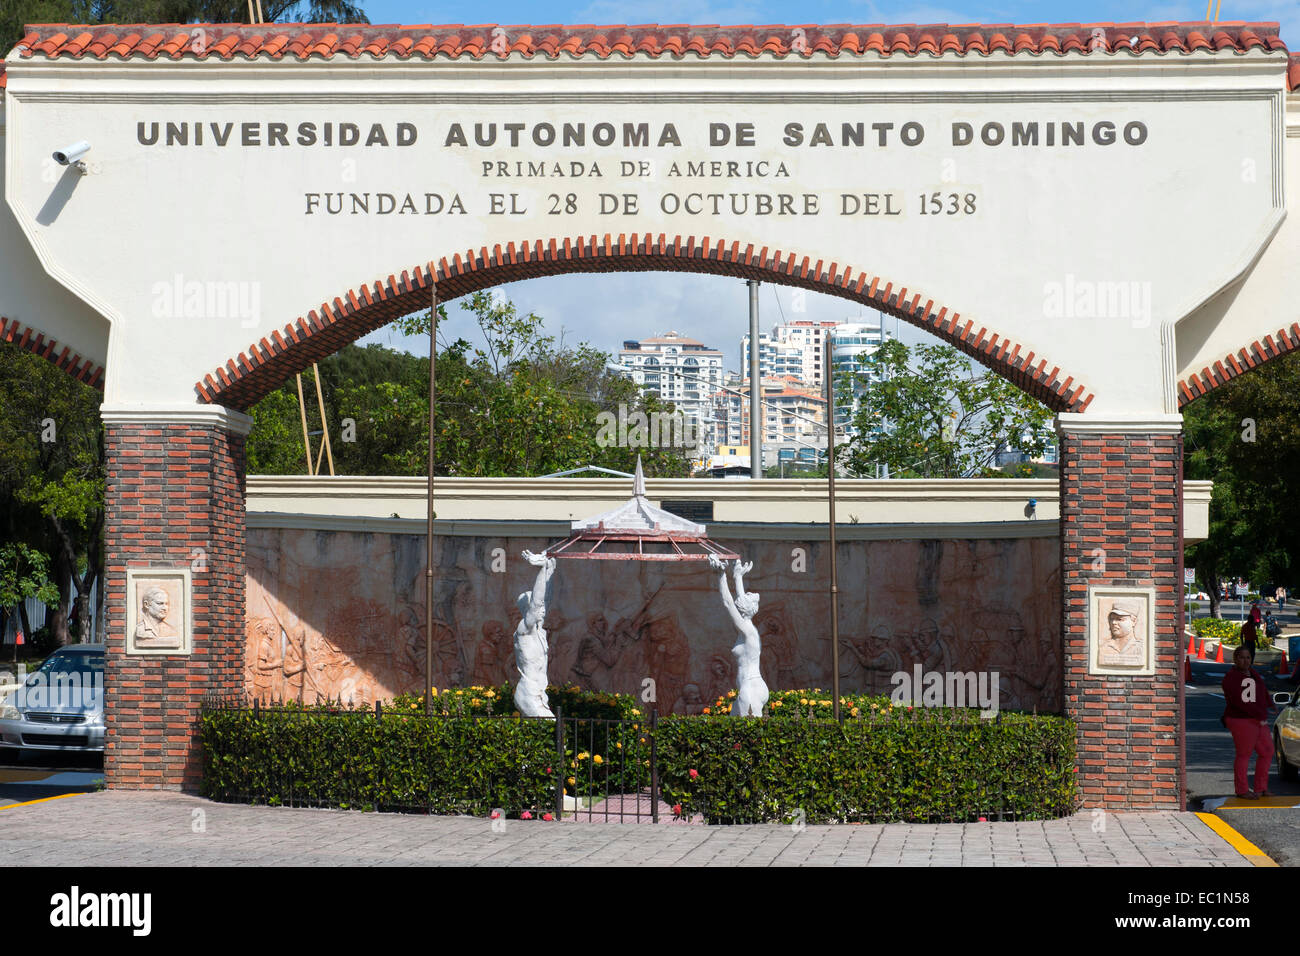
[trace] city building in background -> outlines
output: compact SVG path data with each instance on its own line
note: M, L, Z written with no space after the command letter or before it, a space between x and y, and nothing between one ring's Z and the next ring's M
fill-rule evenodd
M852 422L860 406L862 397L871 384L882 380L882 372L874 365L872 358L885 342L894 339L893 334L884 330L881 317L878 312L874 321L856 321L837 324L830 332L834 374L855 373L850 402L840 401L838 396L835 416L837 433L849 438L858 433Z
M644 340L626 340L619 354L619 364L627 368L631 377L643 390L673 403L693 427L704 448L713 447L719 440L712 419L713 396L723 379L723 353L673 330Z

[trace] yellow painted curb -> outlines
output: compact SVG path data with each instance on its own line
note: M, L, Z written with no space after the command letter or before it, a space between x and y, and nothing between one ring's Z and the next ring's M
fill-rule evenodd
M1226 842L1257 867L1276 867L1279 865L1256 846L1245 838L1220 817L1212 813L1197 812L1195 816L1199 818Z
M67 794L62 794L30 801L17 803L0 805L0 810L32 805L65 798L84 795L80 793L71 793Z

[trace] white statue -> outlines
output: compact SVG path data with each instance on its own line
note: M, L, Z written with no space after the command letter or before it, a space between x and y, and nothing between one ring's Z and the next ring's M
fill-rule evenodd
M709 556L710 567L718 573L719 589L725 606L737 631L737 639L732 649L737 661L737 696L731 710L733 716L760 716L769 696L769 692L760 672L761 638L751 618L757 613L760 595L744 591L743 576L753 568L752 563L733 562L735 589L734 601L726 580L726 564L714 554Z
M539 568L533 589L520 595L516 601L523 616L514 633L515 662L519 677L514 696L515 705L522 715L530 717L553 717L548 701L546 690L548 682L548 650L547 635L543 626L549 595L550 583L556 567L556 559L525 550L522 554L529 563Z

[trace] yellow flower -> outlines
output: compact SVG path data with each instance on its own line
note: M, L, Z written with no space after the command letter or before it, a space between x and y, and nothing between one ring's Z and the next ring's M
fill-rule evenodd
M491 699L495 697L496 695L494 690L489 689L485 694L485 698Z
M772 707L777 707L782 706L783 702L779 700L777 700L772 702Z
M853 707L851 710L851 715L856 718L860 715L859 707Z
M577 755L577 760L582 761L588 759L589 755L585 750Z
M732 690L728 691L726 696L729 698L736 698L736 690Z
M568 777L567 783L571 786L576 785L576 777Z
M475 697L471 699L471 706L478 706L481 702L480 698Z
M808 703L808 699L806 698L801 698L799 702L803 705L807 705Z
M824 700L818 702L820 706L827 707L831 706L833 702Z
M632 708L631 713L635 716L641 716L641 711L636 708Z
M412 703L410 706L411 709L417 709L418 705L416 703Z
M439 694L439 690L435 687L430 689L430 693L432 696L436 696Z
M616 749L622 750L622 746L621 742L616 742L615 747L616 745Z
M603 759L600 754L595 754L592 759L594 764L598 766L603 763Z

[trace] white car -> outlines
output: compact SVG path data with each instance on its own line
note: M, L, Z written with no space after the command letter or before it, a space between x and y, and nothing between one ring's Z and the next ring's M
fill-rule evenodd
M76 644L60 648L0 703L0 748L25 752L48 751L82 751L103 753L104 745L104 702L103 685L106 647L102 644Z
M1300 688L1293 692L1278 692L1273 695L1273 702L1282 709L1274 721L1273 732L1278 775L1282 780L1293 781L1297 779L1297 769L1300 765Z

